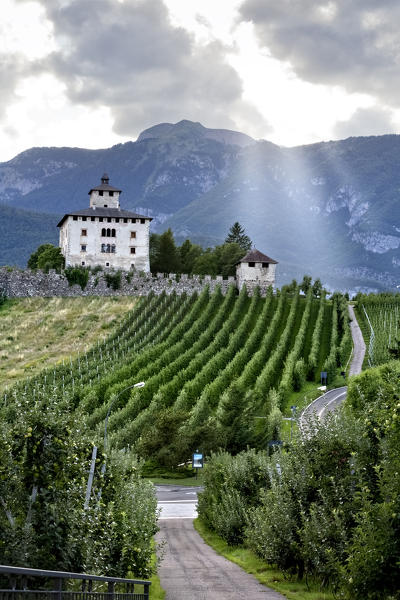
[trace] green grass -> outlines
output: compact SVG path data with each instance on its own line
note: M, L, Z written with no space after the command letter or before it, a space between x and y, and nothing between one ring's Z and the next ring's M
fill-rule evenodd
M150 590L150 596L151 600L164 600L166 593L163 589L161 585L160 580L156 572L150 579L151 583ZM152 561L152 566L155 566L157 563L157 557L155 552L153 552ZM155 542L154 545L155 548Z
M267 564L250 550L242 546L238 547L229 546L225 541L216 534L209 530L198 517L194 522L195 528L205 542L213 548L218 553L239 566L248 573L255 576L259 582L279 592L289 600L334 600L334 596L329 592L320 590L318 583L308 581L308 586L304 581L300 581L296 578L292 578L275 568Z
M138 299L131 297L78 297L76 298L27 298L8 300L0 307L0 390L30 376L36 375L43 369L75 357L94 344L97 340L109 335L135 303Z
M203 485L203 478L201 474L199 474L198 478L192 477L181 478L165 477L153 477L151 476L147 478L154 484L174 485L185 486L199 486Z

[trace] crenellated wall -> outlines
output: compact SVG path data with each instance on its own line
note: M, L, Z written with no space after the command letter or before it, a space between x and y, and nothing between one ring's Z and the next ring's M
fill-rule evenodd
M6 267L0 267L0 292L11 298L39 296L43 297L92 296L123 296L127 295L140 296L147 295L152 292L159 295L164 291L168 294L175 292L179 294L200 291L208 284L211 292L219 285L224 295L230 285L236 285L235 277L229 277L225 279L221 276L213 277L209 275L199 276L178 275L172 274L167 275L161 274L141 276L138 272L121 272L121 284L119 289L115 290L108 286L103 271L94 274L90 272L88 283L83 291L79 285L70 286L65 276L52 271L47 274L39 270L35 271ZM268 285L260 292L265 295ZM115 271L108 271L105 273L115 273ZM250 295L253 290L249 290Z

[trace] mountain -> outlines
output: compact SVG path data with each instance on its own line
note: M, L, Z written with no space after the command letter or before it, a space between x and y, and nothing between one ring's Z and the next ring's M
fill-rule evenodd
M58 231L56 226L60 216L33 212L16 209L4 205L0 205L0 265L21 266L26 266L27 261L32 252L41 244L46 243L58 244Z
M233 221L239 221L258 248L280 262L277 272L280 284L308 273L334 288L398 289L400 262L400 135L352 138L291 148L284 148L262 140L257 141L239 132L207 128L198 123L182 121L176 124L162 123L145 130L136 141L101 150L88 150L76 148L33 148L0 165L0 203L13 208L58 215L74 209L84 208L88 202L86 194L106 170L109 174L111 183L123 189L121 203L122 207L154 216L153 229L161 232L170 225L180 240L187 236L206 245L222 241ZM10 244L15 232L10 229L7 249L0 238L0 265L10 262L8 246L15 248L11 253L16 264L25 264L19 249L18 237Z

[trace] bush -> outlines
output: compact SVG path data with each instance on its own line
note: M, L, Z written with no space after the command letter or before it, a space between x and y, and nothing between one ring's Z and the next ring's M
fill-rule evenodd
M216 530L228 543L239 544L243 541L246 522L246 515L250 507L257 503L260 489L269 485L268 467L268 459L266 453L250 450L233 457L226 452L214 453L206 463L203 476L204 484L204 492L199 495L198 511L201 518L211 529Z
M121 273L122 272L118 271L115 273L105 273L105 275L104 275L107 285L108 289L110 287L115 291L121 288Z
M89 275L89 269L82 267L67 267L64 272L70 286L75 284L79 285L83 291L87 286Z

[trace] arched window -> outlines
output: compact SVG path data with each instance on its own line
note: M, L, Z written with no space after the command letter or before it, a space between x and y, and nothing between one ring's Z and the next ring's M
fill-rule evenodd
M115 244L112 244L111 247L111 253L115 253L115 248L116 248Z
M117 230L113 229L111 231L111 237L116 237L116 231Z
M101 251L103 254L106 250L106 246L107 245L103 244L101 246Z
M107 229L107 237L110 237L111 235L111 231L108 227Z
M110 245L111 244L107 244L106 248L106 252L109 253L110 253L111 250Z
M106 229L104 228L102 228L101 232L101 236L104 237L106 236Z

